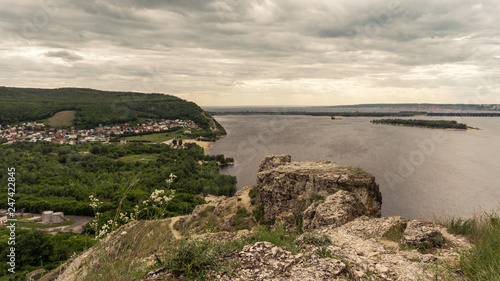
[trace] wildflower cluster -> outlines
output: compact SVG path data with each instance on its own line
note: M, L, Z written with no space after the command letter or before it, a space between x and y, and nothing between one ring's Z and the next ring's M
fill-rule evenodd
M168 185L169 189L171 187L169 186L173 183L174 179L178 176L174 175L176 174L170 173L169 178L166 180L165 180Z
M101 214L98 209L104 204L92 195L89 196L90 200L90 207L92 207L94 211L95 217L88 225L96 232L96 238L100 238L104 237L119 226L135 220L143 218L150 219L161 218L165 216L168 204L174 197L175 190L162 190L156 189L147 200L144 200L141 205L136 205L131 213L126 213L120 212L116 218L116 220L109 220L99 228L99 218ZM169 187L177 176L171 173L169 177L166 181Z
M91 227L94 231L96 234L98 231L97 232L99 225L98 219L101 214L98 210L102 205L104 203L97 198L96 198L92 195L90 195L89 197L91 204L90 202L90 207L93 209L94 213L94 219L90 222L89 223L89 227Z

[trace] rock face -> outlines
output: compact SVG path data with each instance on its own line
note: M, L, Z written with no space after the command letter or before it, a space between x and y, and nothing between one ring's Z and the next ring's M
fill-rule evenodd
M257 183L260 188L260 199L264 207L264 221L273 221L277 224L283 222L287 225L289 230L294 230L293 225L307 215L308 222L312 223L312 228L321 224L324 219L319 217L315 220L311 215L317 213L312 209L308 209L307 214L303 214L315 201L320 203L314 207L325 211L331 204L347 206L348 204L342 204L335 193L339 191L347 191L350 195L348 199L357 209L353 213L349 210L344 211L350 215L345 215L340 219L344 223L362 214L379 217L381 213L382 198L378 186L375 182L374 176L359 169L343 166L327 161L295 162L290 162L291 158L288 154L278 156L268 156L261 163L257 177ZM327 221L331 221L334 215L330 214ZM363 207L358 206L357 202L361 203Z

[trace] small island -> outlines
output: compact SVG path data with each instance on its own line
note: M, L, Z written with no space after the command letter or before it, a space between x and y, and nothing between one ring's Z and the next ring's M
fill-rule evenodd
M371 123L376 124L398 125L399 126L421 127L428 128L452 129L464 130L471 129L475 128L470 127L463 123L459 123L453 120L448 121L444 120L428 120L406 119L380 119L378 120L372 120Z

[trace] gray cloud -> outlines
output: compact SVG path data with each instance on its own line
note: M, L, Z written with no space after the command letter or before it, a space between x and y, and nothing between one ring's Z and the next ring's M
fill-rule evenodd
M50 57L60 58L68 62L83 60L83 57L79 56L80 55L73 54L67 51L63 50L64 51L50 51L46 53L45 52L45 56Z
M220 0L201 1L189 0L145 0L103 1L49 0L41 2L29 0L16 3L0 0L4 8L0 11L1 59L0 85L52 87L76 86L115 90L156 90L181 96L206 105L229 104L332 104L358 102L414 101L418 97L423 102L462 102L483 84L484 77L499 77L500 39L500 23L495 19L500 12L500 3L493 1L421 1L363 0L359 1L299 0L256 0L252 1ZM500 103L499 95L491 95L479 103ZM500 82L496 79L488 79L489 89L496 91ZM309 96L308 100L287 99L287 92L290 96Z

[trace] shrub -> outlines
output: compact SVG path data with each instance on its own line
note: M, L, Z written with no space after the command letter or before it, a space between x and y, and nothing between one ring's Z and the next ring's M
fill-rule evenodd
M250 189L248 194L251 199L253 199L257 197L258 193L258 186L255 186Z

